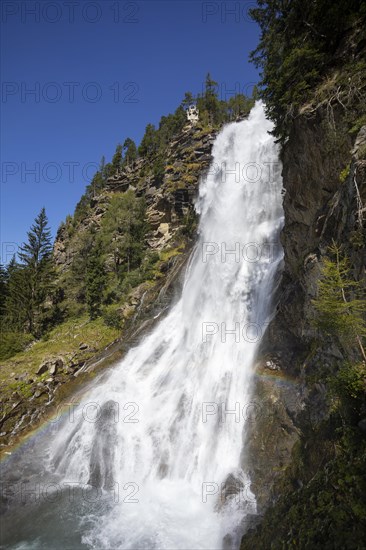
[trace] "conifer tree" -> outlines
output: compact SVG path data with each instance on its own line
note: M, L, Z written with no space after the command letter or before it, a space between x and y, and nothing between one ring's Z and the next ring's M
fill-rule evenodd
M118 144L116 148L116 150L113 156L112 161L111 171L112 175L116 174L120 169L122 164L123 157L122 152L122 145Z
M183 100L182 101L182 107L185 109L189 108L191 105L195 103L195 99L193 95L190 91L186 92L185 91L185 96Z
M124 141L123 146L123 150L125 154L124 159L124 163L128 166L130 166L134 161L137 157L137 148L135 142L130 138L128 138Z
M98 243L94 248L88 260L85 284L86 282L86 301L89 315L91 320L95 319L100 313L100 309L102 301L102 295L106 282L106 278L101 247Z
M20 248L19 257L21 261L21 267L16 269L17 274L15 279L19 282L20 276L26 280L22 291L28 326L26 328L29 332L37 334L40 330L40 317L42 305L50 292L54 275L53 267L51 235L45 208L42 208L34 223L28 233L28 242L24 243Z
M8 278L7 271L1 263L0 266L0 319L2 319L5 313L5 306L8 287Z
M318 284L318 296L313 302L318 315L317 320L317 325L323 332L337 336L344 345L349 345L355 342L359 347L362 357L366 362L366 357L362 339L366 334L365 314L366 310L366 301L360 297L361 292L359 283L351 279L349 262L348 257L341 257L341 248L334 243L329 250L332 256L324 259L321 278Z
M25 330L27 318L27 299L29 283L29 279L25 272L25 268L18 263L14 254L7 267L7 284L4 308L4 329L14 331L21 332Z
M149 124L146 126L145 133L139 146L138 151L139 155L143 157L150 155L157 150L156 131L154 124Z
M127 191L126 193L120 194L115 194L112 198L107 212L102 222L101 233L101 238L104 251L112 255L114 264L115 273L118 275L125 273L139 266L142 258L144 246L144 240L147 229L147 225L145 219L145 204L142 200L136 197L133 191Z

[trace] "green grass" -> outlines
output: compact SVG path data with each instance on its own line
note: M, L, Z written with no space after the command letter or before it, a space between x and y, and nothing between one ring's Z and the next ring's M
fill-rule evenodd
M27 372L29 376L34 375L42 362L48 359L60 356L67 358L77 353L79 359L87 359L118 337L120 331L112 327L106 326L103 319L99 318L90 322L86 316L80 318L69 320L63 323L49 333L48 337L34 343L32 347L26 351L18 353L2 363L0 367L0 384L4 390L4 386L9 386L14 383L11 373L21 374ZM79 350L80 343L84 343L88 345L88 349L84 351Z
M182 253L182 249L181 246L179 246L175 248L171 248L166 250L162 250L159 255L161 261L165 262L172 258L173 257L181 254Z

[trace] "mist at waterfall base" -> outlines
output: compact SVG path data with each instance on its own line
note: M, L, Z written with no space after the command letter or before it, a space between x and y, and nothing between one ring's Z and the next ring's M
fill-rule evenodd
M151 333L105 376L93 384L79 405L38 442L35 456L28 457L29 470L23 491L26 502L11 503L1 519L3 548L30 549L88 548L99 549L206 549L238 548L248 515L256 513L256 504L245 467L246 424L251 420L248 405L253 402L252 389L253 368L260 339L273 312L272 298L282 258L279 236L283 221L281 168L277 148L271 135L272 124L266 120L262 103L258 101L247 120L225 126L214 142L212 167L200 183L196 208L200 216L198 240L187 268L181 297ZM249 243L257 254L249 259ZM227 253L237 249L239 243L241 254ZM263 253L269 242L270 246L271 254ZM241 415L231 413L239 407ZM11 459L4 470L7 476ZM239 331L228 333L236 325Z

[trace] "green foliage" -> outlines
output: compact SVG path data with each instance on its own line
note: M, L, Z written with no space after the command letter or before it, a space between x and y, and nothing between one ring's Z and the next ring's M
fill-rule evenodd
M242 94L237 95L233 96L229 99L227 103L228 107L228 114L231 120L244 116L248 115L250 111L254 104L255 100L254 98L248 98Z
M189 238L193 238L197 229L198 223L197 216L196 212L192 209L189 209L185 216L184 216L182 232L183 235L188 237Z
M346 346L358 341L362 349L361 338L366 335L366 330L364 317L366 310L366 302L361 295L360 285L350 277L350 269L348 257L341 257L340 253L340 249L337 245L333 244L329 250L332 257L325 258L322 270L322 276L318 284L318 296L313 302L318 315L316 321L318 327L327 334L337 336L341 341Z
M357 118L356 120L351 128L350 127L349 133L352 134L357 134L361 128L362 126L366 125L366 114L364 114Z
M105 307L104 307L102 311L102 317L106 325L106 326L117 329L118 330L122 328L122 320L120 312L117 305L110 305Z
M86 301L91 321L99 315L103 292L106 282L106 278L101 247L97 245L94 247L88 260L86 272Z
M162 185L164 177L165 173L165 161L162 155L158 155L155 160L153 164L153 173L155 180L158 185Z
M265 515L259 527L254 531L249 531L242 541L241 550L250 550L254 548L277 549L291 548L323 550L363 549L366 524L366 483L364 473L364 467L366 459L366 444L357 433L354 437L356 445L350 445L333 460L324 465L312 479L299 490L288 490ZM318 452L322 446L319 441Z
M8 275L7 271L4 267L4 266L0 264L0 322L3 317L5 313L6 299L7 293L8 279Z
M187 109L188 108L193 104L195 103L195 99L192 93L188 91L189 92L185 92L185 96L183 100L181 106L182 104L183 109Z
M115 194L112 198L107 211L103 218L100 237L103 250L106 254L112 255L114 268L115 273L120 276L139 266L143 257L145 245L144 240L148 228L145 219L146 206L143 200L136 197L133 191L128 191L125 193Z
M336 376L330 379L330 386L333 393L340 401L339 405L342 416L346 416L349 422L357 423L360 418L360 412L365 404L366 398L366 363L352 363L346 362L339 370Z
M145 132L139 147L138 146L138 151L139 155L143 157L147 157L154 153L157 149L156 130L154 124L148 124L146 127Z
M76 251L71 264L71 269L66 284L74 289L77 289L76 298L78 302L85 302L85 274L87 270L88 261L94 245L95 239L95 232L92 230L85 230L78 233L76 244Z
M111 175L113 175L117 173L120 169L122 165L122 157L123 159L122 152L122 145L118 144L116 148L116 150L112 159L111 168Z
M44 307L45 300L50 297L53 289L55 276L52 253L51 235L45 210L43 207L28 233L28 241L21 246L19 254L20 263L16 262L15 258L10 262L7 272L7 283L5 303L3 316L6 320L6 324L15 331L24 331L40 336L44 330L44 326L47 321L47 314Z
M7 332L1 331L0 348L0 359L1 361L5 360L22 351L31 343L33 339L32 335L23 333L15 332Z
M124 142L123 145L124 157L123 161L123 165L125 165L129 166L136 160L137 156L137 148L135 143L131 138L127 138Z
M265 101L268 114L276 123L275 135L282 140L288 135L292 120L298 106L307 101L330 67L334 66L334 55L346 31L357 17L366 18L362 0L350 0L346 2L334 2L330 0L323 0L305 3L300 0L285 2L281 0L258 0L257 7L250 10L251 16L260 25L261 35L258 47L251 53L251 59L262 71L260 95Z
M340 182L343 183L345 182L348 177L350 173L350 162L341 172L339 178Z

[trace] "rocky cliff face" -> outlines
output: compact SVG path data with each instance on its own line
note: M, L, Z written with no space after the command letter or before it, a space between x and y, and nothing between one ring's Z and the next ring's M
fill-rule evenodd
M248 440L249 460L254 491L257 495L260 515L269 507L261 524L243 538L241 549L265 548L324 548L323 542L329 537L329 548L353 548L352 535L357 540L365 526L357 530L357 510L364 509L365 503L358 485L361 481L360 462L364 447L364 433L362 422L351 428L353 441L360 441L356 452L348 443L337 446L336 424L329 395L329 377L336 377L337 369L347 360L338 339L319 334L313 322L315 313L312 301L316 296L322 264L332 242L336 242L350 259L352 277L366 289L366 133L365 102L366 90L365 75L356 73L351 77L358 82L357 94L352 95L348 86L349 101L326 90L332 77L324 84L321 92L314 91L314 101L302 106L293 122L290 136L282 149L285 223L281 238L284 250L284 268L277 298L277 313L265 336L258 373L257 397L260 401L264 385L267 385L262 413L258 419ZM348 467L349 487L343 489L349 510L340 512L346 504L336 494ZM356 56L354 62L365 53L365 45L355 41L348 53ZM360 361L360 353L354 349L354 361ZM340 509L332 506L338 499ZM322 504L318 499L318 493L322 495ZM343 45L343 57L347 48Z
M362 127L355 140L348 139L349 148L332 163L325 157L323 131L311 120L306 119L296 122L293 138L284 149L283 161L285 224L282 235L285 258L282 280L278 293L277 314L265 336L262 352L258 362L255 398L260 404L260 413L250 432L248 439L248 462L260 513L277 500L283 478L294 459L293 453L310 424L315 428L330 415L326 384L320 383L316 375L322 368L331 371L345 359L338 342L330 338L319 343L318 334L312 322L315 314L312 301L316 296L322 260L332 242L342 243L350 259L355 280L365 281L366 251L365 247L366 163L366 127ZM348 175L342 180L340 173L349 162ZM319 445L319 464L323 458L323 451Z
M187 223L187 218L192 212L199 178L209 166L212 146L216 133L212 128L205 128L199 124L195 126L188 124L181 133L167 147L164 166L159 174L154 174L151 167L155 159L139 159L129 167L109 178L105 189L91 200L89 214L81 219L70 237L67 224L60 227L54 246L54 255L56 263L61 272L69 269L75 256L78 252L78 244L80 240L80 234L93 228L98 230L109 203L110 198L116 193L131 190L139 197L143 197L147 204L147 220L151 230L148 236L148 244L151 249L161 251L174 241L174 237Z
M313 311L311 300L316 296L316 284L319 277L322 258L326 253L333 240L343 245L345 251L350 258L355 280L364 278L365 253L363 228L364 206L366 202L364 145L365 135L365 127L361 128L356 138L348 134L343 135L342 146L333 157L327 150L329 135L323 124L326 119L325 111L320 109L311 117L303 115L295 122L292 134L283 152L283 170L284 186L286 191L284 200L285 222L282 238L285 255L285 267L280 292L279 311L275 322L272 327L272 346L275 340L274 350L284 348L287 352L283 360L288 370L299 373L299 363L309 351L309 346L315 335L311 322ZM335 357L339 357L339 352L333 350Z

